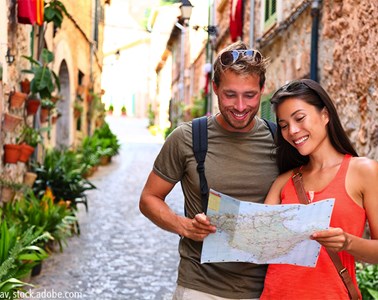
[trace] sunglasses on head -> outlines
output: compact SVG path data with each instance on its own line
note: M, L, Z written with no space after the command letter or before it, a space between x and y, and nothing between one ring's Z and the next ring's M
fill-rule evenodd
M261 53L256 50L250 49L248 50L232 50L223 52L220 57L220 61L223 66L229 66L235 63L239 58L240 57L244 56L249 57L255 61L259 63L262 59L262 57Z

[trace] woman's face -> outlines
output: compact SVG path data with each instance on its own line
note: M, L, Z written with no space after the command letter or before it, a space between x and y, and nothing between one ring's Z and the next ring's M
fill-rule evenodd
M327 127L326 127L329 120L328 112L326 108L323 108L320 112L317 107L309 104L303 100L298 98L288 98L278 105L276 113L277 113L278 122L283 138L294 147L298 150L300 154L304 156L312 154L323 145L325 140L328 140Z

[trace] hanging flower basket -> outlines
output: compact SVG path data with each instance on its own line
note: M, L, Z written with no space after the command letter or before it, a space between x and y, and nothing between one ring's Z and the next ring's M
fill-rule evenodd
M20 155L20 145L16 144L8 144L4 145L4 163L16 164L18 162Z
M32 98L27 100L26 105L27 114L30 115L35 115L38 110L38 109L40 105L40 100L38 99L32 99Z
M23 121L23 118L13 114L5 113L4 116L3 124L3 128L2 129L6 132L13 132L18 125Z
M20 155L18 161L25 163L29 160L30 157L33 153L35 148L25 143L24 143L20 145Z
M27 98L27 94L26 93L18 92L12 92L10 96L10 107L13 108L18 108L22 107L22 106Z

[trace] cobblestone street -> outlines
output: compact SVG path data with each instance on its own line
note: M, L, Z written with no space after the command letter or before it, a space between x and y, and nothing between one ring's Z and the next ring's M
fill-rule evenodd
M152 167L153 161L161 147L162 140L151 135L147 129L147 120L118 117L114 116L107 119L112 130L118 137L122 144L120 155L113 157L111 164L102 167L89 179L98 189L88 192L89 210L86 214L84 207L80 207L79 216L81 235L69 239L63 253L54 253L44 262L41 274L32 278L31 283L37 286L31 291L42 292L82 293L80 297L70 299L100 300L136 299L171 299L176 280L178 259L177 249L179 237L158 228L139 212L138 203L141 190ZM183 200L179 184L170 195L167 201L175 211L182 213Z

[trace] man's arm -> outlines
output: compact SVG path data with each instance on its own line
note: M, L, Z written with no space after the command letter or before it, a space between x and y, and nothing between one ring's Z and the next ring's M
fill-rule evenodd
M150 174L144 187L141 196L139 206L141 212L154 223L158 226L163 229L197 241L201 241L209 234L215 232L215 227L211 225L208 219L204 218L202 214L198 214L196 218L190 219L186 217L180 216L173 212L165 202L166 197L174 187L174 184L168 182L157 175L152 171Z

